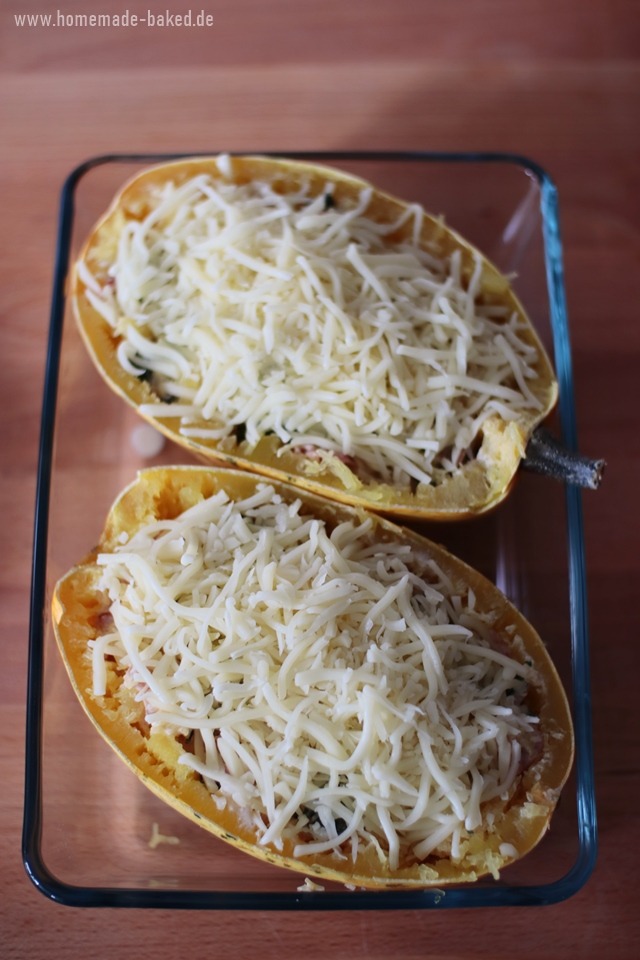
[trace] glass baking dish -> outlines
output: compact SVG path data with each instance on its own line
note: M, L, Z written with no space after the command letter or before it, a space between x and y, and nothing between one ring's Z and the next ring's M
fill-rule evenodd
M223 909L407 909L548 904L568 898L585 884L595 864L596 846L584 554L580 491L522 471L508 500L487 517L456 524L422 524L419 528L489 576L529 619L543 637L561 675L572 706L576 736L576 761L547 835L532 853L503 871L501 877L443 889L380 891L349 890L337 883L323 882L324 890L299 891L303 876L251 858L200 829L157 799L127 769L93 729L72 692L53 634L49 609L54 583L95 544L112 501L144 465L191 462L187 452L167 442L156 457L143 457L135 432L141 421L101 381L82 344L65 297L67 270L87 234L119 187L144 166L174 157L117 155L89 160L70 174L62 193L43 410L35 525L28 688L23 858L28 875L43 894L67 905ZM545 171L525 158L497 154L356 153L287 154L347 169L402 197L421 204L475 244L508 275L554 361L560 386L560 399L552 427L570 449L577 446L569 339L564 294L556 189Z

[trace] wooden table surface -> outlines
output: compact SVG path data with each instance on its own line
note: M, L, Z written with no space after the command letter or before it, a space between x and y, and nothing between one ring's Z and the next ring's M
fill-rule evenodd
M638 626L632 612L639 588L638 493L640 487L637 412L640 371L640 124L639 9L637 0L456 0L441 4L430 0L297 0L201 0L214 22L208 28L18 26L16 14L123 13L127 6L83 0L2 0L0 176L3 199L0 300L3 368L1 381L3 544L0 561L2 671L0 677L2 801L0 805L0 956L9 958L173 957L223 954L228 957L431 957L446 958L635 957L640 930L636 872L638 853ZM608 468L601 491L583 495L592 662L594 740L600 848L595 873L571 900L550 907L423 912L285 914L76 909L52 904L26 878L20 857L30 565L39 425L59 190L67 172L91 155L115 152L222 150L389 149L509 151L527 155L546 167L559 187L580 445L584 451L607 458ZM130 13L185 13L190 3L128 0Z

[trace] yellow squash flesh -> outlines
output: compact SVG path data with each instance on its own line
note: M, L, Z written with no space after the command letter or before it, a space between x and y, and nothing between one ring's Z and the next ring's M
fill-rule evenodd
M441 547L378 516L373 516L372 540L410 544L412 549L411 569L420 575L433 559L463 598L471 587L476 597L476 611L492 617L492 629L518 662L530 657L537 678L530 684L526 700L528 710L538 717L544 745L540 757L515 780L507 801L492 800L483 807L483 825L470 836L461 860L432 855L422 864L402 856L399 869L391 870L383 852L367 848L354 863L327 853L295 860L292 841L285 840L283 850L260 846L251 826L231 801L220 811L195 772L177 762L184 749L179 741L165 734L149 734L143 707L123 683L123 670L109 662L107 693L103 698L93 694L92 660L87 643L101 634L101 617L109 610L109 599L96 588L100 572L95 562L98 553L113 552L125 531L129 536L155 519L173 519L193 505L223 489L234 500L253 494L260 478L244 472L193 467L171 467L146 470L119 497L110 512L98 546L57 584L53 600L53 623L58 644L76 694L98 731L147 787L181 813L224 840L258 858L313 876L370 888L439 886L456 882L470 882L487 873L493 874L531 850L545 834L562 788L571 770L574 746L573 727L565 693L553 663L536 631L490 582ZM301 498L304 512L324 520L330 528L348 519L357 523L371 515L299 490L286 484L273 484L286 503Z
M308 457L290 450L278 453L281 443L275 436L265 436L253 447L232 437L216 440L187 438L180 434L180 419L142 415L160 431L204 461L252 471L277 480L285 480L300 487L338 501L394 515L422 519L450 520L468 518L493 508L508 494L532 431L549 413L557 401L557 385L552 367L534 329L505 277L484 257L479 303L505 306L526 325L521 338L537 350L538 358L532 365L538 376L528 385L541 406L536 410L522 410L516 419L508 422L495 413L484 422L480 448L474 458L437 485L420 484L416 491L358 478L346 465L339 463L311 476ZM205 157L178 161L149 169L133 179L120 192L83 247L80 258L100 284L106 281L115 258L119 236L129 221L143 219L155 206L161 186L171 180L176 186L203 172L218 180L224 179L215 158ZM92 359L109 386L135 409L158 400L149 384L123 370L116 356L120 338L91 303L77 267L71 279L72 300L79 328ZM356 201L366 182L340 171L310 164L259 157L235 157L230 160L232 183L267 182L284 194L307 182L311 198L324 192L328 181L333 182L336 205ZM460 250L462 282L468 282L475 268L476 249L437 219L425 215L420 242L444 258ZM395 223L408 204L381 191L375 191L366 215L381 223ZM412 234L410 221L389 237L394 243Z

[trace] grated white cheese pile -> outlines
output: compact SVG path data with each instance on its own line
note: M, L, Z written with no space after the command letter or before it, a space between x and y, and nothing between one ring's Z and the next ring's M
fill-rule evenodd
M371 519L356 525L345 521L330 532L322 520L303 516L299 501L286 505L270 486L261 483L252 497L233 503L222 491L176 518L146 525L113 553L97 557L103 571L100 586L110 597L114 628L93 642L94 692L100 697L106 690L105 656L113 656L143 705L152 731L195 737L179 761L199 772L219 808L231 797L252 823L262 844L281 849L284 836L294 839L296 857L328 851L355 859L360 848L372 844L385 852L393 870L409 847L420 861L443 849L458 860L468 834L482 823L481 805L491 798L504 797L526 764L527 744L536 743L536 721L520 705L533 671L491 646L490 624L476 613L474 595L458 596L441 570L431 561L427 583L412 572L410 546L370 542Z
M506 309L477 304L483 269L479 255L469 284L462 283L460 252L444 260L419 244L424 211L417 205L408 206L397 222L383 226L366 216L373 190L363 189L356 204L333 205L331 182L323 195L311 199L306 188L281 195L267 183L235 184L227 179L229 158L219 158L222 181L203 173L178 186L166 183L152 212L143 221L131 220L124 226L108 281L101 285L83 262L78 266L88 299L122 339L118 349L119 362L127 372L149 378L157 395L173 402L144 404L141 411L158 418L180 417L184 437L221 440L238 429L251 447L270 431L279 437L283 448L307 448L320 460L351 456L356 474L401 486L438 482L471 456L484 420L494 414L510 421L525 409L541 409L527 382L535 377L536 349L523 341L517 315L505 316ZM413 221L413 238L401 243L386 239L403 223Z

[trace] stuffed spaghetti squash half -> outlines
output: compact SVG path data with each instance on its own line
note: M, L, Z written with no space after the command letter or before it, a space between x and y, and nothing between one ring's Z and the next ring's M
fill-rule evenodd
M573 728L565 693L549 655L534 629L490 582L442 548L385 519L246 472L175 466L144 471L113 505L98 547L56 585L52 623L76 695L100 733L131 769L156 795L212 833L255 857L313 876L371 888L441 886L494 874L529 851L543 837L573 760Z
M493 507L507 495L533 429L549 414L557 399L557 382L543 346L506 278L471 245L416 204L407 203L337 169L273 158L220 156L177 161L145 170L123 188L85 243L72 277L72 300L82 336L99 371L114 390L163 433L204 460L250 470L347 503L401 516L449 520L477 515Z

